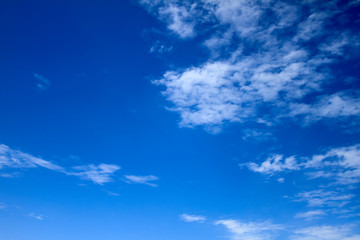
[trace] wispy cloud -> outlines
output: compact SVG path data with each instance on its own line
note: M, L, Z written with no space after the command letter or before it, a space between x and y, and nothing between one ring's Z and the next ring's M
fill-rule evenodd
M43 159L23 152L18 150L11 149L11 148L1 143L0 148L0 170L4 172L0 172L0 177L6 177L8 178L17 176L19 174L16 172L7 172L8 170L17 169L34 168L41 167L58 172L62 173L69 176L75 176L85 180L88 180L100 185L110 182L114 181L114 176L117 171L121 169L121 167L115 164L109 164L101 163L97 165L93 164L86 165L82 166L76 166L68 169L52 162ZM134 182L147 184L151 186L155 186L157 185L147 182L150 181L159 179L153 175L140 177L138 176L131 176L131 174L128 179Z
M28 217L33 218L39 220L44 220L44 217L41 215L33 213L31 213L27 215Z
M192 4L187 1L185 1L180 4L175 1L159 1L143 0L138 1L148 9L150 13L154 14L162 20L166 22L169 30L174 33L181 38L190 38L196 35L195 27L196 23L196 18L198 13L197 4L192 2Z
M294 202L295 201L304 201L308 203L308 206L313 207L321 207L323 206L338 207L340 208L349 203L351 199L355 197L355 195L353 194L347 194L343 192L331 191L327 191L320 189L322 190L315 190L304 192L303 192L296 194Z
M204 222L206 221L206 217L199 215L191 215L184 213L179 216L182 221L189 222Z
M149 51L151 52L149 53L155 53L162 54L170 52L174 49L172 48L174 47L166 45L164 42L159 41L155 41L151 47Z
M360 239L360 235L355 234L354 231L355 226L353 225L345 225L335 226L323 225L321 226L317 226L296 230L294 235L289 239L294 240L358 240Z
M120 166L112 164L101 164L97 165L91 164L89 165L72 167L73 171L69 172L66 173L69 175L74 175L86 180L90 180L97 184L101 185L105 183L113 181L113 175L116 171L120 170Z
M230 238L234 240L263 240L272 239L276 236L275 232L278 230L283 229L283 226L270 223L271 222L242 222L237 220L231 219L224 220L220 220L215 222L216 225L221 225L225 226L228 231L232 234Z
M328 214L323 210L319 209L317 210L312 210L305 212L299 213L294 216L297 218L303 218L309 221L310 220L312 220L320 218Z
M339 92L331 95L319 96L317 101L313 104L297 103L290 104L290 108L291 110L289 114L291 116L297 116L301 115L305 116L305 120L307 123L325 118L341 118L353 116L358 117L360 116L360 104L359 93Z
M154 181L155 181L159 179L157 176L149 175L145 176L129 175L124 175L126 182L131 183L144 184L153 187L157 187L158 185L151 182Z
M219 225L224 227L231 234L225 237L234 240L267 240L274 239L303 240L360 240L360 233L355 230L359 228L357 224L329 225L311 225L307 227L297 227L293 225L283 224L276 224L269 221L242 221L235 219L222 219L211 222L214 225ZM295 218L304 218L307 220L312 220L326 215L327 213L320 209L297 214ZM181 220L189 222L204 223L207 218L203 216L189 215L186 214L185 219L180 215ZM188 221L186 220L188 216L190 216ZM201 219L199 222L197 218ZM207 223L210 223L208 219Z
M37 81L37 86L40 90L44 90L48 89L50 85L50 81L46 78L43 76L39 74L35 73L34 76L34 77Z
M65 172L64 168L49 161L44 160L38 157L35 157L29 154L22 152L18 150L14 150L7 146L3 144L0 144L0 169L5 168L28 168L43 167L48 169L57 171L61 172Z
M285 171L306 170L306 174L310 179L321 178L333 179L338 184L352 184L360 182L360 144L355 144L355 145L344 147L333 148L322 154L318 154L308 157L299 157L291 156L286 158L282 155L274 154L269 157L263 162L259 164L251 162L240 164L241 167L246 166L252 171L264 174L271 175Z

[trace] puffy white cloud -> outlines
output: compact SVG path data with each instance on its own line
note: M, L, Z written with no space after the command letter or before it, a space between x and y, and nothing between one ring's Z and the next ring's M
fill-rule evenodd
M205 0L191 1L162 0L164 1L139 1L153 14L167 23L168 28L183 38L195 37L197 32L208 31L203 44L213 52L209 60L197 66L175 71L168 71L154 83L167 87L163 94L172 105L168 109L179 113L181 118L180 125L184 127L204 126L208 131L217 132L223 124L235 122L242 123L263 118L273 122L284 117L301 117L311 119L310 122L324 118L335 118L359 115L358 97L348 96L344 93L336 93L329 95L322 89L323 85L331 76L331 71L325 68L330 64L338 61L337 57L345 55L344 48L358 48L356 41L349 41L355 37L353 31L343 30L335 37L325 26L337 12L346 11L333 3L323 3L319 1L293 4L284 2L271 1ZM322 96L318 103L308 104L302 100L310 93ZM316 40L319 36L326 38L325 42ZM314 45L319 51L310 50ZM303 10L309 8L309 13Z
M265 174L272 174L276 172L279 172L289 170L295 170L300 169L300 168L295 158L296 157L290 156L292 157L285 158L281 155L274 155L270 157L269 157L263 162L259 165L255 163L251 162L251 163L240 164L240 166L246 166L251 170L255 172L257 172Z

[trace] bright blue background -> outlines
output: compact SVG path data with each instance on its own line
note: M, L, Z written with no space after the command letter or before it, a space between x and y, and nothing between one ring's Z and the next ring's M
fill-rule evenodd
M178 215L187 212L204 215L214 219L219 217L259 219L275 218L279 222L288 222L307 225L302 220L291 217L307 204L289 201L282 196L294 194L298 191L289 179L283 184L270 183L264 178L238 167L239 162L260 161L259 157L275 151L280 151L285 154L311 155L320 148L345 143L349 145L357 143L358 136L336 131L320 122L305 128L289 123L275 128L276 139L265 141L243 141L240 126L234 125L224 129L221 134L210 134L200 129L178 128L178 115L165 109L167 104L160 92L163 88L150 83L172 66L183 67L200 63L209 55L200 45L200 40L177 40L175 36L167 37L166 41L175 46L172 53L159 57L148 52L152 43L165 38L151 29L165 29L164 25L133 1L0 1L0 113L0 142L17 149L55 162L62 166L85 165L89 163L111 163L120 165L122 174L159 175L158 188L141 185L127 184L119 178L114 182L100 186L68 176L41 168L24 170L19 178L0 178L0 200L10 206L0 212L0 239L25 240L74 239L125 239L129 240L196 239L216 239L227 234L223 228L209 225L194 225L179 221ZM35 73L42 75L51 82L45 92L36 87ZM44 214L45 221L24 217L30 212ZM116 192L120 196L109 196L106 191Z

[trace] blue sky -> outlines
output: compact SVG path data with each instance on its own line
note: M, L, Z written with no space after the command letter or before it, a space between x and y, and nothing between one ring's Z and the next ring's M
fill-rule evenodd
M360 61L360 4L359 0L339 1L272 1L213 0L181 1L172 0L70 1L21 0L0 2L0 71L1 77L0 100L0 239L23 240L101 239L154 240L200 239L261 240L360 240L360 131Z

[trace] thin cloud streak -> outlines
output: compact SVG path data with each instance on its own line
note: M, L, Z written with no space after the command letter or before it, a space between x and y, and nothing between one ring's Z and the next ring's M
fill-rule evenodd
M158 187L158 185L151 182L154 181L155 181L159 179L157 176L151 175L144 176L130 175L124 175L125 178L127 183L145 184L146 185L153 187Z
M96 184L102 185L105 183L113 182L115 174L122 168L115 164L109 164L101 163L97 165L93 164L86 165L82 166L75 166L71 168L67 169L51 162L43 159L39 157L35 157L31 155L18 150L14 150L4 144L0 144L0 170L5 171L9 169L17 169L34 168L41 167L58 172L62 173L69 176L75 176L81 179L87 180L91 181ZM150 182L160 179L158 177L151 175L147 176L143 176L125 175L125 178L134 183L140 183L155 187L158 185ZM1 172L0 176L8 178L15 177L18 173Z

